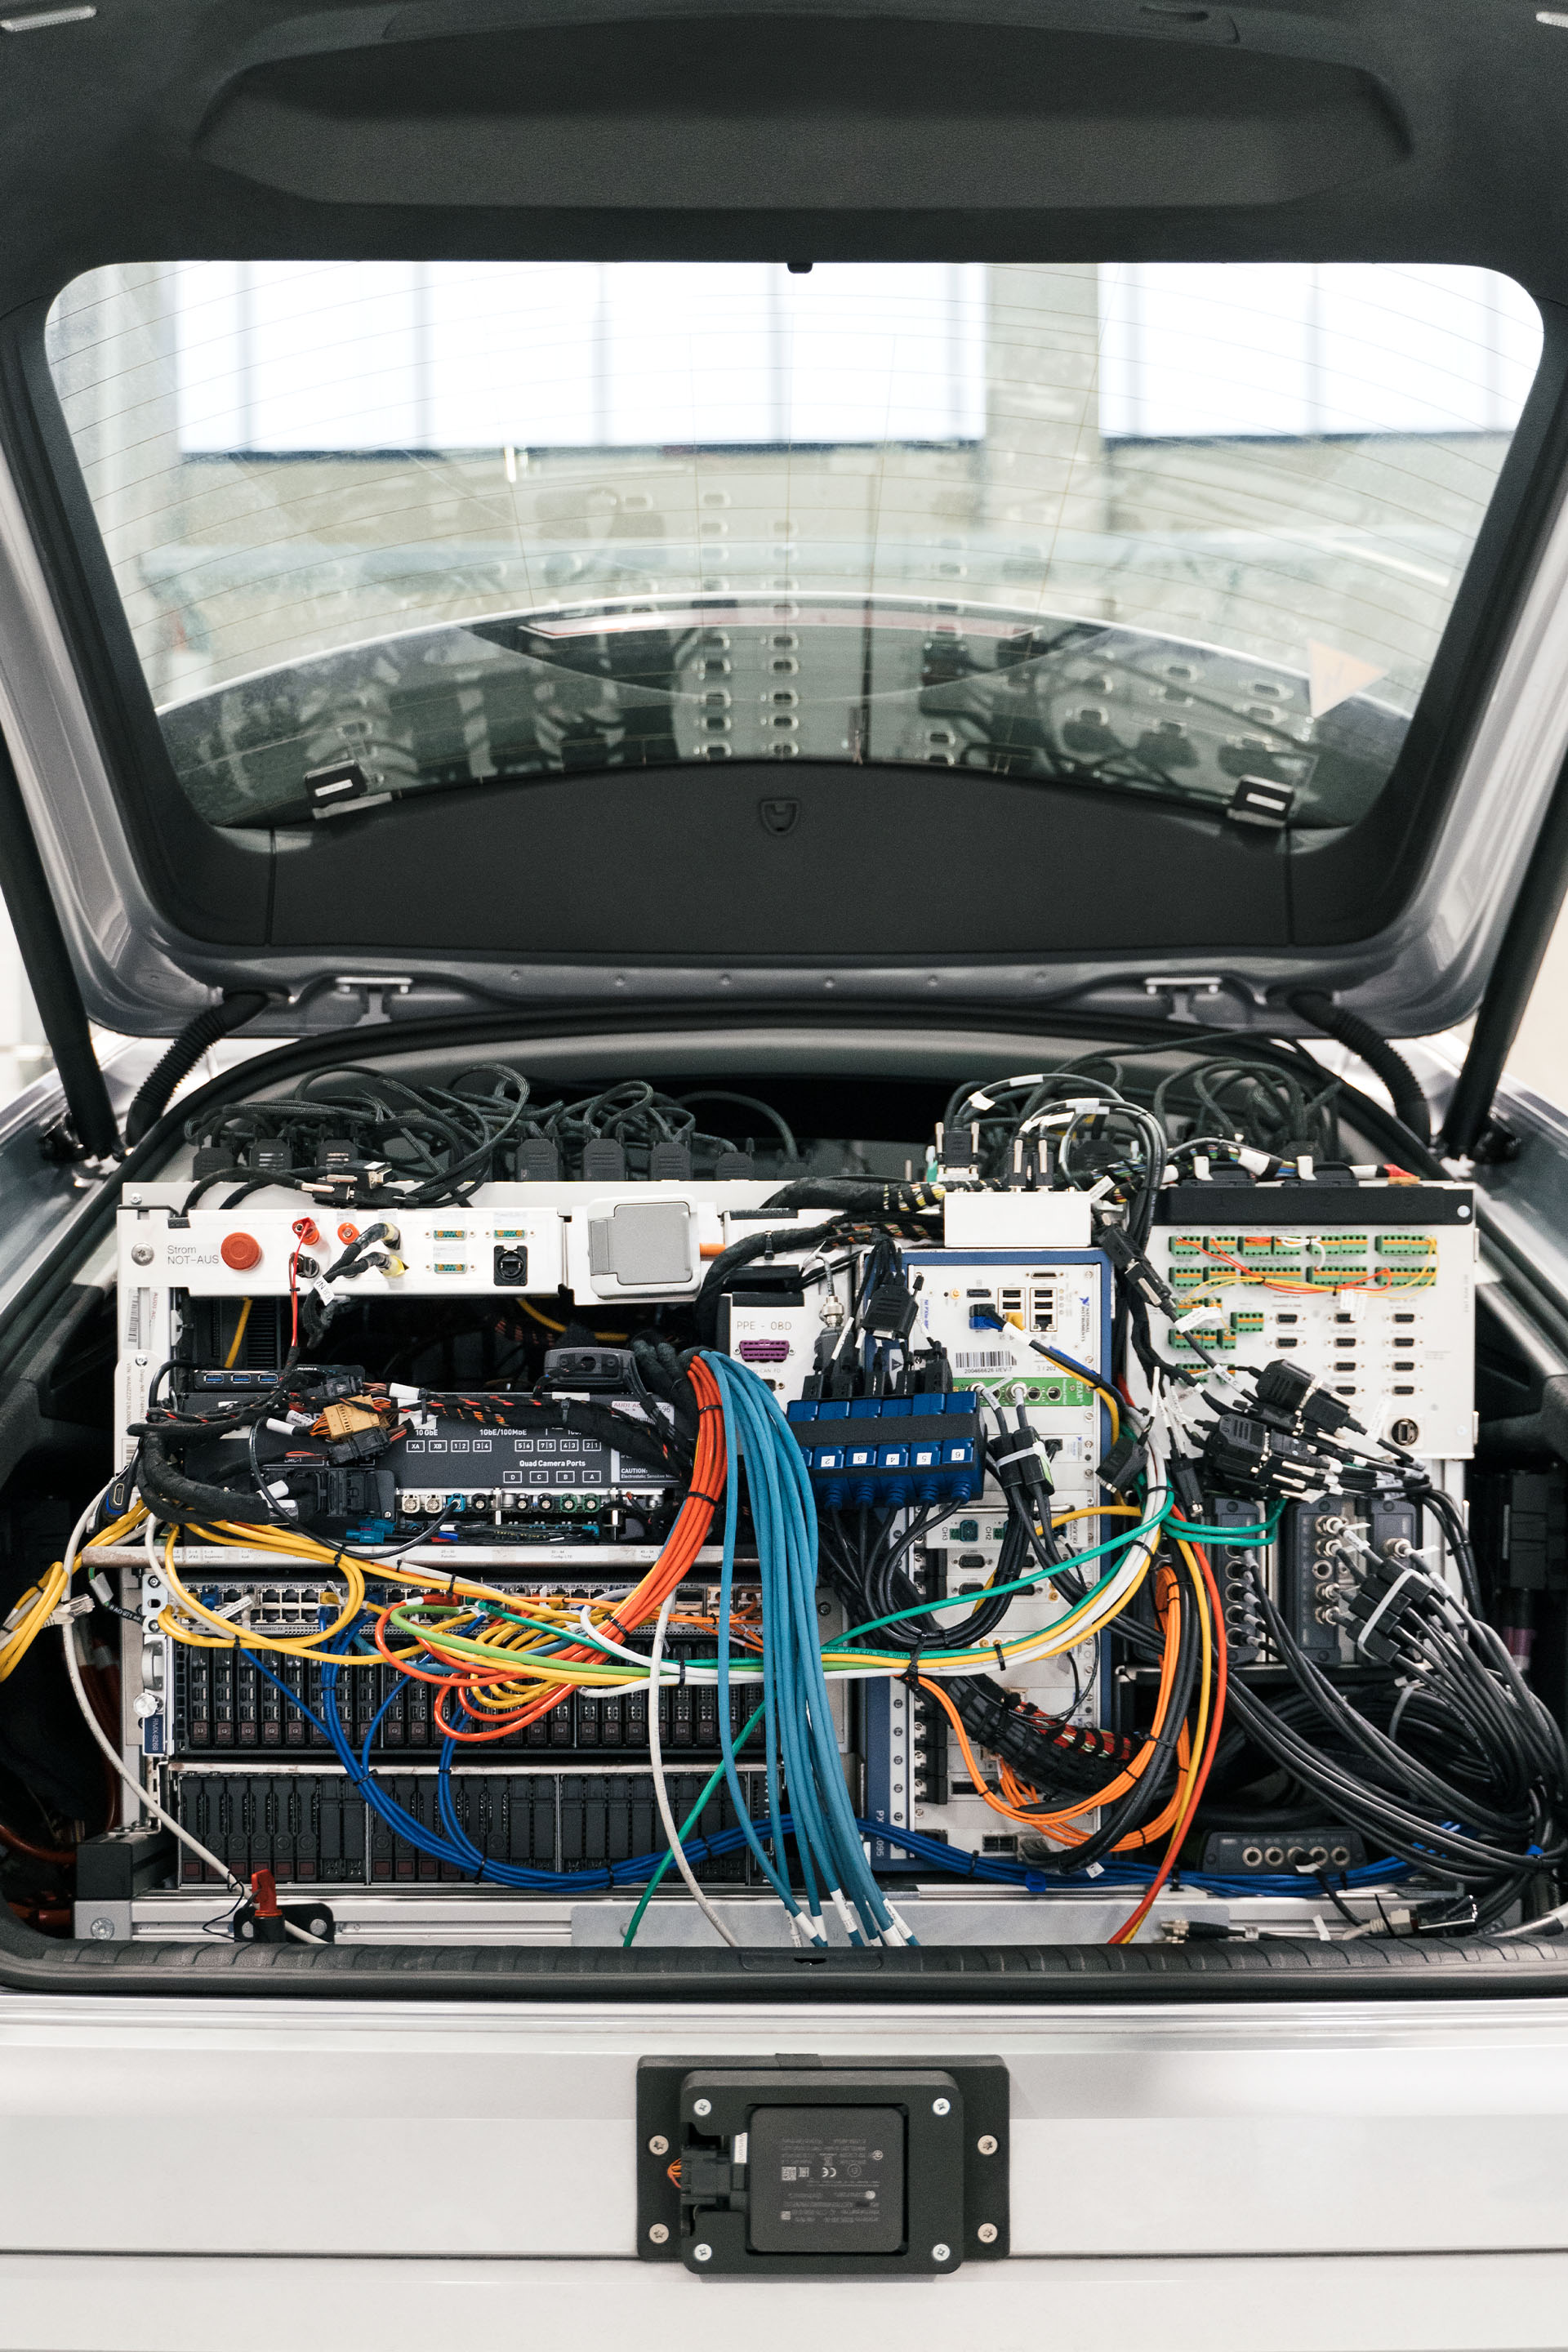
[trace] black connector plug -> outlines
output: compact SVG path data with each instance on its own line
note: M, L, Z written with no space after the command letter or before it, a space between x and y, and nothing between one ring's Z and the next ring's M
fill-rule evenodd
M1124 1423L1118 1436L1099 1463L1096 1475L1100 1481L1118 1493L1130 1494L1147 1465L1146 1449L1138 1433Z
M1173 1293L1134 1244L1123 1227L1113 1223L1101 1222L1098 1240L1123 1281L1145 1303L1173 1318L1181 1311Z
M1344 1427L1362 1432L1362 1425L1354 1421L1349 1410L1333 1392L1318 1382L1302 1367L1276 1359L1256 1374L1254 1385L1258 1402L1329 1436Z
M1329 1490L1335 1481L1336 1465L1311 1445L1273 1426L1260 1417L1236 1413L1220 1415L1202 1448L1207 1483L1226 1494L1266 1499L1313 1500Z
M894 1278L879 1283L864 1305L860 1318L861 1328L870 1336L889 1339L900 1342L907 1339L918 1317L918 1302L905 1283Z

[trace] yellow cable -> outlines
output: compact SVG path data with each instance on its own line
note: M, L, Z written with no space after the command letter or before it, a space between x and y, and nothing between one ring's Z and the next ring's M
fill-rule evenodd
M359 1599L346 1601L333 1625L310 1636L293 1638L245 1632L207 1612L186 1592L169 1562L171 1587L192 1616L222 1637L213 1643L169 1622L164 1629L191 1646L260 1648L294 1655L317 1655L363 1603L364 1576L428 1593L438 1582L446 1598L477 1600L515 1611L518 1596L477 1580L379 1562L326 1546L300 1530L222 1523L195 1532L226 1547L261 1549L357 1576ZM489 1664L501 1646L530 1680L608 1689L637 1687L647 1675L643 1661L625 1664L610 1655L570 1664L552 1657L530 1658L528 1648L545 1637L504 1620L504 1632L487 1632L485 1638L452 1636L476 1664ZM1074 1620L1071 1612L1033 1633L1001 1645L1008 1662L1058 1654L1090 1639L1125 1606L1148 1575L1148 1559L1135 1580L1085 1619ZM868 1665L890 1674L905 1671L908 1657L889 1653L829 1651L824 1654L825 1667L841 1672L864 1674ZM989 1646L929 1661L928 1671L962 1672L993 1663L996 1649ZM1052 1518L1058 1528L1082 1518L1141 1516L1131 1504L1084 1506ZM563 1633L582 1629L577 1611L542 1598L528 1603L530 1614L556 1620ZM589 1603L590 1619L611 1616L617 1604L604 1600ZM344 1663L371 1663L350 1656ZM172 1529L165 1554L174 1549Z
M226 1645L263 1647L285 1655L310 1656L355 1621L363 1603L364 1580L358 1562L350 1555L342 1555L346 1598L336 1620L310 1637L254 1636L211 1612L186 1591L176 1571L173 1559L178 1531L171 1526L164 1541L164 1575L176 1602L185 1614L226 1637Z
M537 1323L554 1333L563 1335L565 1325L548 1317L526 1299L519 1297L514 1302L527 1315Z
M30 1591L37 1594L26 1613L0 1643L0 1682L10 1676L68 1594L64 1559L53 1562L43 1579ZM97 1544L118 1542L146 1517L145 1508L140 1503L92 1539Z
M190 1647L259 1649L294 1656L319 1655L363 1606L366 1577L450 1601L479 1601L515 1612L519 1596L478 1580L379 1561L322 1544L303 1531L268 1526L220 1523L191 1531L217 1546L257 1549L327 1568L350 1588L333 1623L309 1636L267 1635L209 1612L186 1590L173 1567L174 1529L164 1542L170 1588L181 1611L211 1632L205 1636L165 1614L160 1628ZM487 1625L481 1636L448 1634L447 1644L471 1665L497 1667L495 1692L515 1675L532 1693L542 1684L612 1691L639 1688L646 1680L646 1661L604 1655L574 1663L530 1654L546 1636L507 1618ZM1081 1619L1070 1612L1044 1627L999 1645L1008 1664L1058 1654L1092 1638L1125 1607L1148 1576L1151 1553L1133 1580ZM901 1674L908 1668L906 1654L828 1650L823 1665L832 1672ZM583 1633L579 1609L543 1596L527 1601L528 1612L569 1633ZM927 1673L961 1673L994 1664L997 1644L927 1660ZM1056 1528L1081 1519L1142 1516L1135 1506L1119 1503L1081 1507L1052 1517ZM605 1600L588 1602L590 1622L610 1617L619 1604ZM345 1665L384 1662L349 1654Z
M224 1370L232 1369L237 1362L252 1310L253 1300L247 1297L243 1299L235 1334L224 1364Z
M0 1681L9 1678L64 1598L66 1582L62 1562L55 1562L36 1589L37 1596L26 1614L21 1618L0 1647Z
M517 1297L513 1301L522 1311L545 1328L558 1335L563 1334L567 1327L563 1323L551 1318L526 1298ZM605 1331L595 1335L600 1344L621 1343L630 1336L624 1332Z
M1056 1363L1062 1373L1068 1378L1080 1379L1098 1391L1105 1402L1111 1418L1111 1444L1115 1444L1120 1434L1121 1420L1121 1401L1114 1388L1105 1381L1089 1373L1087 1366L1082 1372L1072 1370L1058 1352L1051 1351L1042 1340L1038 1348L1047 1361ZM1024 1337L1028 1338L1020 1313L1009 1312L1004 1319L1017 1329Z

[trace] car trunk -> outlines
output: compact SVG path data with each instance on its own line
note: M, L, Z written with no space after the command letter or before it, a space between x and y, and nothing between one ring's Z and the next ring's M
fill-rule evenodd
M647 1926L659 1948L616 1951L629 1905L599 1884L504 1903L495 1892L464 1903L452 1885L388 1885L340 1863L319 1875L279 1850L267 1855L336 1910L337 1947L311 1952L199 1939L208 1904L196 1885L168 1895L168 1856L133 1889L92 1880L103 1902L78 1899L75 1941L61 1946L18 1932L16 1983L47 1980L62 1967L73 1986L298 1992L306 1980L319 1991L446 1994L469 1971L475 1989L514 1997L528 1988L564 1998L604 1998L612 1981L688 2000L717 1977L749 1998L910 2002L1041 1999L1145 2000L1279 1999L1287 1983L1328 1998L1450 1997L1458 1971L1477 1990L1555 1980L1552 1945L1467 1944L1464 1939L1321 1943L1320 1882L1310 1882L1311 1904L1272 1898L1247 1896L1190 1850L1191 1899L1161 1913L1158 1940L1122 1952L1104 1941L1125 1918L1131 1899L1080 1880L1069 1901L1010 1890L1000 1872L987 1886L918 1873L899 1884L926 1906L918 1951L795 1953L769 1946L766 1890L734 1889L763 1946L729 1952L692 1946L681 1905L657 1906ZM1163 1028L1041 1038L925 1024L919 1034L826 1024L785 1028L746 1023L732 1029L542 1027L527 1037L491 1027L416 1031L384 1027L369 1060L418 1084L485 1058L528 1069L541 1097L634 1078L671 1097L714 1089L737 1098L738 1125L754 1130L764 1101L787 1118L801 1166L879 1172L896 1182L922 1160L922 1130L939 1118L959 1073L993 1084L1029 1043L1041 1061L1112 1052L1145 1086L1203 1057L1201 1040L1174 1048ZM321 1039L241 1066L163 1118L128 1162L82 1205L47 1265L16 1293L11 1379L16 1397L5 1469L20 1585L39 1545L59 1547L68 1497L100 1483L125 1444L114 1433L129 1406L110 1395L116 1332L128 1327L103 1242L117 1205L127 1245L163 1221L156 1202L189 1194L192 1160L186 1122L219 1117L225 1101L279 1099L337 1058ZM1476 1340L1477 1414L1487 1425L1479 1494L1497 1493L1499 1481L1536 1474L1546 1510L1554 1478L1550 1423L1539 1418L1562 1360L1553 1353L1562 1309L1549 1286L1521 1279L1506 1199L1482 1199L1481 1316ZM505 1380L515 1342L485 1337L494 1313L460 1278L447 1307L379 1306L356 1326L355 1347L375 1378L410 1361L424 1380ZM89 1824L103 1801L100 1770L55 1661L42 1654L29 1664L13 1764L27 1787L47 1789L57 1811L69 1803ZM1554 1704L1565 1637L1549 1536L1530 1607L1532 1673L1542 1695ZM1351 1090L1341 1099L1344 1151L1371 1159L1397 1147L1421 1169L1425 1155L1373 1097ZM1520 1614L1497 1507L1490 1504L1481 1562L1488 1612L1505 1624ZM228 1732L227 1780L246 1788L287 1757L275 1745L282 1734L256 1723ZM122 1646L111 1622L100 1664L124 1675L122 1735L132 1755L142 1740L131 1698L143 1674L133 1628ZM578 1797L596 1758L579 1739L558 1766L538 1761L557 1808ZM61 1874L45 1869L34 1896L34 1919L56 1927ZM451 1327L442 1363L419 1353L426 1312ZM185 1356L213 1345L191 1299ZM263 1297L250 1343L258 1362L268 1359ZM848 1738L865 1770L867 1727ZM1254 1942L1214 1940L1211 1923ZM504 1188L497 1199L526 1200L528 1186ZM232 1854L255 1864L254 1855L237 1834ZM111 1923L94 1940L92 1916ZM134 1611L139 1592L117 1587ZM143 1279L123 1256L124 1278ZM1521 1510L1527 1489L1508 1487ZM1425 1443L1443 1444L1435 1421Z

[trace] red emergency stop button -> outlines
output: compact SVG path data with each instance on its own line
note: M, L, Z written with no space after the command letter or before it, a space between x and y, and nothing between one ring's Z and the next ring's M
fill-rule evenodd
M232 1270L244 1273L256 1266L262 1256L261 1245L253 1235L243 1232L236 1232L226 1235L220 1244L219 1254L223 1263Z

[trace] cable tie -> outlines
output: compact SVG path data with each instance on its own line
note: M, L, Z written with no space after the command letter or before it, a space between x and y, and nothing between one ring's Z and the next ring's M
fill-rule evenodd
M1005 1671L1007 1662L1002 1644L998 1641L992 1643L997 1658L999 1671Z
M1405 1585L1418 1580L1422 1572L1413 1568L1405 1568L1394 1581L1383 1598L1372 1611L1357 1636L1355 1647L1364 1653L1367 1642L1379 1622L1389 1611Z

